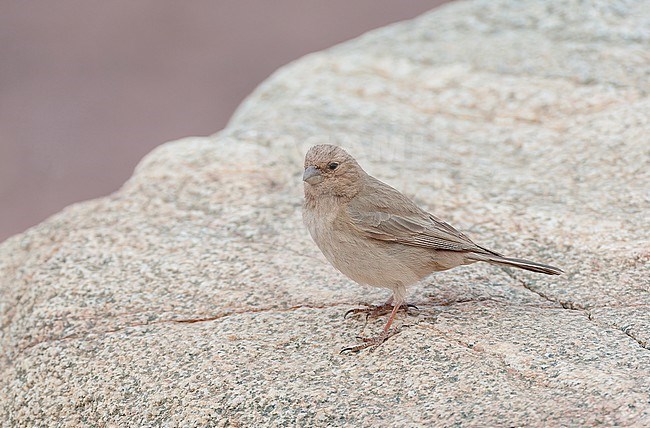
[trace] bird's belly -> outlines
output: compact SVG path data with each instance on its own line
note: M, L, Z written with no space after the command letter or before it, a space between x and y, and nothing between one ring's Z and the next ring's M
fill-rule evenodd
M393 289L410 285L421 279L433 270L421 269L427 262L422 260L420 255L406 255L400 245L365 239L350 238L349 234L341 236L335 233L330 236L331 242L327 245L319 245L323 253L333 266L351 279L358 283L373 286ZM431 255L425 255L428 259Z

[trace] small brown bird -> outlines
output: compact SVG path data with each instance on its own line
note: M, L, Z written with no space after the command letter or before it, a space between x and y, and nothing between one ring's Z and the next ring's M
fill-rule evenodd
M376 347L397 332L390 327L400 307L405 308L406 288L433 273L480 261L552 275L564 273L559 268L526 260L506 257L476 244L465 235L437 217L424 211L397 190L367 174L347 152L335 145L318 145L310 148L305 156L303 177L304 191L303 220L317 246L333 266L354 281L360 284L390 289L393 295L384 305L365 309L355 309L349 312L387 313L390 309L390 315L382 333L375 337L361 338L363 343L343 350L355 352L370 347Z

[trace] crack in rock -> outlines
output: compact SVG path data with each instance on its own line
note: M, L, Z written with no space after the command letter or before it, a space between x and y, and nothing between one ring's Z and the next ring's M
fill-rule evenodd
M127 329L167 323L182 324L190 324L213 321L235 315L262 313L284 313L291 312L301 309L326 309L330 308L356 306L356 303L344 302L321 305L298 305L282 308L273 307L247 308L231 310L227 310L222 313L208 316L179 319L164 319L152 321L133 323L112 329L92 332L73 333L67 336L58 338L49 338L32 342L20 348L19 353L44 343L54 343L83 338L95 335L104 335L116 333ZM546 300L560 306L524 305L519 305L515 303L496 299L462 299L455 301L447 301L440 305L421 305L419 310L434 309L440 307L446 307L475 302L490 301L507 306L518 306L533 307L539 309L566 309L582 313L590 321L620 330L644 349L650 350L650 345L646 342L635 336L629 327L617 327L594 320L591 312L572 302L561 302L552 298L541 292L530 287L527 283L510 272L506 272L508 276L519 282L523 287ZM139 311L130 313L120 313L119 316L145 313L148 311ZM77 318L79 319L88 320L93 318Z
M563 308L569 310L582 311L586 311L586 306L579 303L574 302L570 301L562 301L551 297L541 291L534 288L511 272L511 270L507 268L502 268L505 274L516 281L520 283L520 285L531 292L548 301L555 304L559 305Z
M634 335L630 326L624 327L620 327L595 320L591 311L592 309L607 308L612 308L618 306L595 306L589 309L587 309L586 305L570 301L563 301L553 298L542 292L533 288L523 280L519 278L508 269L503 267L503 270L507 275L521 284L524 288L548 301L559 305L564 309L581 312L585 315L588 320L602 326L617 329L633 340L643 349L650 350L650 344ZM622 307L645 307L649 305L630 305L628 306L619 306Z
M213 321L235 315L245 314L266 313L282 313L295 311L301 309L323 309L354 305L351 303L347 302L345 303L335 303L324 305L296 305L284 308L271 307L255 308L247 308L243 309L226 311L216 315L205 317L178 319L164 319L130 324L111 329L93 332L74 333L64 337L56 338L49 338L32 342L20 348L19 353L44 343L54 343L97 335L103 335L115 333L131 328L168 323L183 324L189 324ZM143 313L144 311L136 313Z
M650 351L650 343L637 337L633 333L631 326L626 326L620 327L614 324L610 324L600 321L596 320L592 312L588 311L587 315L589 320L599 325L610 328L620 331L628 337L633 340L643 349Z

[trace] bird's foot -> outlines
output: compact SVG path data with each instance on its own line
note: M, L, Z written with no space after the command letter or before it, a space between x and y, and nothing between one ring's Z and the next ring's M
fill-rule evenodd
M391 313L393 309L393 305L389 303L386 303L382 305L373 305L363 303L361 304L367 307L363 308L356 308L348 310L344 316L344 320L350 315L362 314L366 314L366 320L370 318L377 318L384 315ZM420 310L417 306L410 304L402 304L398 310L403 310L408 314L410 309Z
M393 336L398 333L397 329L393 328L383 332L383 333L378 336L374 337L367 337L357 336L357 340L358 339L364 343L355 346L343 348L340 352L341 354L346 353L355 353L365 349L370 348L369 352L372 352L376 349L389 338Z

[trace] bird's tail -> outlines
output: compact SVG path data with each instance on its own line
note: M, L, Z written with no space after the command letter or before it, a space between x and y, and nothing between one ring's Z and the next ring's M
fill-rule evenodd
M564 273L561 269L552 266L530 261L528 260L498 256L487 254L473 253L467 257L471 260L488 262L488 263L505 266L518 268L535 272L551 275L559 275Z

